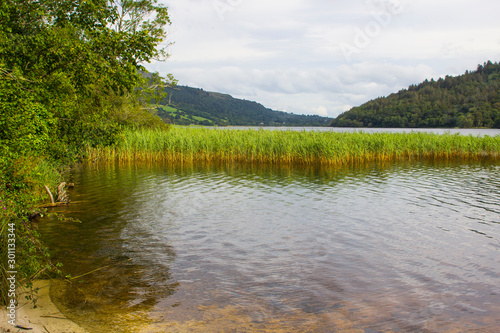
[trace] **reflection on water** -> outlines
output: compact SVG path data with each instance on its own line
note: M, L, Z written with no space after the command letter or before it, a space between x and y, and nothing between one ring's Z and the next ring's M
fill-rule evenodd
M54 286L52 294L70 317L96 333L110 326L116 331L171 332L247 332L416 331L443 332L468 331L495 332L500 324L500 164L458 164L400 163L395 165L337 169L279 169L249 166L92 165L74 171L75 190L72 195L73 205L59 209L69 216L80 219L81 223L44 220L39 225L44 240L54 252L53 256L74 277L71 284L60 282Z

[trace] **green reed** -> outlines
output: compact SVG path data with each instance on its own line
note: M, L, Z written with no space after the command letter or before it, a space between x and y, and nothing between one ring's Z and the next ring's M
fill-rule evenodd
M92 149L88 150L88 157L92 160L98 159L109 160L160 160L176 162L241 162L283 164L312 164L341 165L379 161L388 161L422 159L480 159L484 158L499 159L500 149L500 136L467 136L456 134L436 134L419 132L403 133L386 133L340 132L261 130L250 129L246 130L236 130L172 126L169 131L140 130L124 132L119 143L111 147Z

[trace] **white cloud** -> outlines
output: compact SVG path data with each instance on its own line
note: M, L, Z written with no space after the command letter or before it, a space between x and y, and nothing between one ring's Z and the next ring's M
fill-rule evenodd
M269 0L169 0L169 8L173 24L170 30L170 37L176 44L169 49L172 56L166 63L153 63L146 67L164 74L172 72L182 85L188 85L231 94L236 97L254 100L274 109L297 113L335 116L353 106L359 105L371 99L389 94L414 83L448 74L453 75L461 74L467 69L475 69L477 64L489 60L500 61L500 26L496 15L500 10L500 3L496 0L479 0L474 2L463 0L418 1L400 0L327 1L323 0ZM348 60L340 45L352 45L358 49ZM368 37L365 44L356 41L360 32Z
M313 109L313 113L316 114L323 116L328 116L327 108L321 105Z

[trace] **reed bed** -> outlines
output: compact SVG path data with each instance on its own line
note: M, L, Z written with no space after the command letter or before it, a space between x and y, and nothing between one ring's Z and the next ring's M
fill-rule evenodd
M343 165L404 160L429 159L451 160L456 159L476 160L481 159L500 159L500 136L465 136L457 134L437 134L417 132L405 133L324 132L316 131L243 130L237 130L172 126L168 131L148 130L125 131L117 145L104 148L88 149L88 158L92 160L195 162L239 162L273 164L296 164Z

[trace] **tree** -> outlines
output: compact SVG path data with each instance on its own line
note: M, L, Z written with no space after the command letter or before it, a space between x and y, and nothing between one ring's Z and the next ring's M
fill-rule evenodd
M118 125L123 124L117 105L129 104L124 110L134 109L138 113L147 111L142 105L149 103L140 93L151 91L145 88L147 82L139 72L145 68L141 64L156 59L166 59L166 45L162 44L166 38L166 26L170 23L167 8L157 4L157 0L125 0L115 1L95 0L41 1L5 0L0 7L0 27L2 34L0 41L0 57L4 71L16 72L21 79L23 89L31 91L36 103L40 104L57 120L57 132L54 138L80 146L112 143ZM140 107L137 100L143 102Z
M1 0L0 5L0 200L3 212L0 221L0 257L4 258L6 254L4 233L9 225L16 226L16 259L24 264L19 270L18 280L29 281L33 275L48 268L42 264L44 252L28 222L27 215L37 211L40 191L49 179L53 180L58 166L73 161L81 155L84 147L113 144L122 128L140 126L167 126L147 107L152 98L161 99L158 94L168 82L163 82L158 76L146 77L141 72L143 62L166 58L166 26L170 23L167 8L157 4L157 0ZM6 301L7 276L5 264L0 262L0 303ZM175 82L170 75L169 82Z

